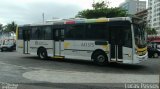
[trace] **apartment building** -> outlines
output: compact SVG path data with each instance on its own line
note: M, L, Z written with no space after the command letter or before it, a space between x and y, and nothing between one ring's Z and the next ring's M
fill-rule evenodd
M120 8L127 10L128 14L133 15L146 9L146 1L132 0L126 0L125 2L120 5Z
M148 0L148 9L149 7L148 14L148 26L157 30L159 37L160 35L160 0Z

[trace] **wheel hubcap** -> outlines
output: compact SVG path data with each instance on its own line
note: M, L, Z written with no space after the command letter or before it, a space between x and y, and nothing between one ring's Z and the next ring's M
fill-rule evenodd
M155 52L154 57L158 57L158 54L156 53Z
M99 63L100 62L104 62L105 61L105 57L102 55L100 55L97 57Z
M44 58L45 53L43 52L41 52L40 55L41 58Z

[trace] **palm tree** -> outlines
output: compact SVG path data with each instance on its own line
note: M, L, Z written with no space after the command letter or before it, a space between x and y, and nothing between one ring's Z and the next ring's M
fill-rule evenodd
M5 32L14 32L15 34L16 30L17 24L16 25L14 21L10 23L5 26Z

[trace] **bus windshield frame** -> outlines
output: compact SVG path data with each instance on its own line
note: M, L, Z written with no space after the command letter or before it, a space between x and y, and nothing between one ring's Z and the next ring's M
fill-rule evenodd
M139 24L133 23L134 37L135 41L135 45L139 48L143 48L147 46L146 33L143 25Z

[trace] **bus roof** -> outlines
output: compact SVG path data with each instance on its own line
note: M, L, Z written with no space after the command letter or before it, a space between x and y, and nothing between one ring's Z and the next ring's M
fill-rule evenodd
M75 18L71 19L65 19L57 20L49 21L48 23L42 24L31 24L21 25L18 27L29 26L42 26L49 25L53 25L60 24L58 25L65 24L72 24L87 23L93 23L104 22L119 21L131 21L131 18L129 17L116 17L112 18L105 18L91 19L84 19L86 18L80 19L75 19L77 18L73 19Z

